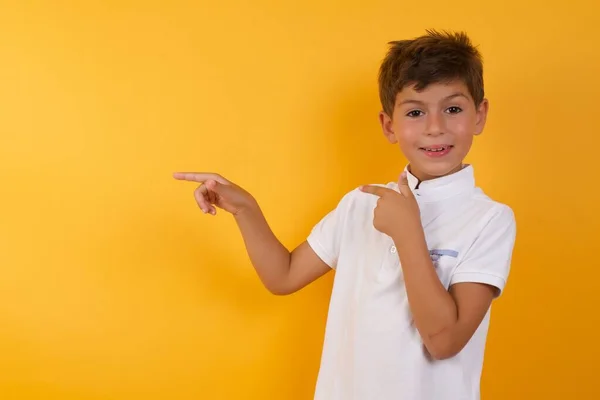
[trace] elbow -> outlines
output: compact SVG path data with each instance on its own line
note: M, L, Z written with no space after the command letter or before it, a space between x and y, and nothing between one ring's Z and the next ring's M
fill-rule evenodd
M431 359L437 361L449 359L459 354L464 346L455 340L449 334L441 333L431 337L424 344L425 349Z
M296 292L298 290L286 282L278 282L276 283L265 284L266 289L273 295L278 296L285 296L290 295Z
M278 296L286 296L291 294L295 292L287 288L279 286L275 286L271 285L272 286L267 286L267 290L273 295Z
M435 361L440 361L452 358L460 352L456 350L448 347L445 348L443 347L426 346L426 349L430 358Z

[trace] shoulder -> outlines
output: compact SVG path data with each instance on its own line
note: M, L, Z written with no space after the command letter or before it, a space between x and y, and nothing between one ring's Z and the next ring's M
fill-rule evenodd
M335 220L339 223L350 224L362 227L362 223L366 220L372 221L373 211L377 204L378 196L362 191L359 186L351 189L345 192L330 211L327 217L330 218L335 216ZM397 190L392 183L382 184L384 183L375 183L370 185L388 188L393 190Z
M473 203L476 208L482 215L482 222L487 225L491 223L499 225L516 225L516 219L514 211L509 205L493 199L479 188L476 188L473 198Z
M511 252L516 238L516 218L513 209L507 204L493 199L484 193L481 189L477 189L470 204L467 212L469 216L465 233L470 232L467 236L471 238L468 250L475 251L480 248L492 254L501 249Z
M511 207L501 202L493 200L481 191L474 196L474 201L468 204L468 219L460 237L465 238L460 256L452 271L450 285L461 282L476 282L489 284L499 289L497 296L503 291L511 268L512 255L516 237L516 226L515 215Z
M355 211L365 209L370 209L376 205L378 197L372 194L363 192L360 187L356 187L344 194L338 204L338 208L344 208L350 211ZM393 181L388 183L372 183L368 185L387 188L398 192L398 186Z

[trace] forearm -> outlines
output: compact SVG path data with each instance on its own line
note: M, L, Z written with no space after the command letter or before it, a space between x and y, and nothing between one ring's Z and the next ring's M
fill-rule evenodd
M458 316L456 303L450 294L442 284L431 261L425 239L422 235L416 235L408 239L404 239L396 244L402 267L408 300L415 324L421 335L425 344L431 352L434 348L434 338L438 335L449 329L456 323Z
M279 241L269 226L259 206L255 203L250 207L239 214L235 216L235 220L242 235L248 255L259 277L267 289L273 292L279 292L286 281L289 271L291 258L289 250Z

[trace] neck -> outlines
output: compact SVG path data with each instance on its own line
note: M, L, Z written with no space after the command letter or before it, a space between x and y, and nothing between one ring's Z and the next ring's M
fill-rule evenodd
M463 162L446 174L438 176L432 175L427 174L421 171L414 169L409 163L408 170L411 174L417 178L418 182L416 187L418 188L419 185L424 181L432 180L443 176L447 176L455 173L459 171L464 167L464 166Z

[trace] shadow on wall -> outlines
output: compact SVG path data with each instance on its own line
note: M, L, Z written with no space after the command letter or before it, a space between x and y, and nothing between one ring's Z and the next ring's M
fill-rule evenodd
M304 217L308 229L334 207L344 194L365 183L378 183L396 179L403 167L404 158L397 147L389 143L383 135L378 120L378 115L380 108L376 80L371 73L366 72L350 82L342 82L339 87L332 87L334 104L322 104L316 103L315 107L320 110L317 118L325 122L322 128L321 150L314 162L319 164L319 174L321 189L314 189L322 195L313 197L309 211ZM286 329L286 340L301 345L286 347L284 357L302 365L296 365L295 371L301 371L304 376L298 376L289 384L294 389L289 395L306 392L306 398L310 397L317 375L323 340L326 315L334 273L331 273L303 290L297 305L292 306L290 316L284 325Z
M198 338L215 343L198 343L199 348L233 348L247 355L259 350L262 357L272 360L274 352L280 353L275 358L295 361L277 369L288 368L281 376L290 376L289 380L278 383L278 390L285 389L289 397L311 397L318 370L328 306L334 272L292 296L275 298L263 287L248 259L243 241L232 218L221 211L216 218L198 213L192 216L156 214L164 216L165 220L156 220L156 216L139 216L140 220L129 220L125 236L133 235L154 219L154 229L159 229L154 243L139 243L128 251L137 252L155 265L156 271L140 270L140 275L165 274L168 279L183 283L182 291L186 293L177 306L185 308L209 319L211 334ZM342 82L331 89L333 94L320 101L315 101L315 115L309 116L323 122L320 128L318 148L308 148L309 156L316 156L314 160L317 182L297 189L306 193L288 194L310 199L310 203L302 208L311 210L291 217L288 222L294 225L295 237L300 242L311 227L333 208L345 193L364 183L380 183L396 179L402 167L402 157L397 147L389 144L381 132L378 120L379 104L376 79L368 71L350 82ZM239 339L227 346L220 342L218 331L229 332L233 325L243 330ZM258 349L246 351L244 335L264 335L265 339L257 340ZM171 321L183 331L187 328L199 329L186 321ZM156 293L164 307L175 306L163 293ZM221 355L223 359L233 357L231 364L237 364L235 353ZM258 359L252 358L256 368L267 368ZM191 196L187 198L191 205L194 201ZM186 334L191 342L191 333ZM298 165L300 174L303 167ZM147 265L141 262L135 265Z

